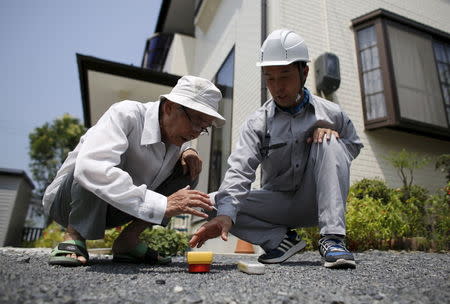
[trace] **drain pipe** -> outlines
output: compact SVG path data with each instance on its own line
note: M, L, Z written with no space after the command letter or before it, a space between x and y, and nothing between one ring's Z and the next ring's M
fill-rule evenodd
M261 0L261 47L267 35L267 0ZM262 66L261 68L261 84L260 82L261 88L261 105L262 105L266 102L267 98L267 92ZM260 178L260 184L263 179L263 174L262 170L261 170L259 178Z
M267 36L267 0L261 0L261 46ZM266 102L267 98L267 91L266 87L262 67L261 69L261 105L262 105Z

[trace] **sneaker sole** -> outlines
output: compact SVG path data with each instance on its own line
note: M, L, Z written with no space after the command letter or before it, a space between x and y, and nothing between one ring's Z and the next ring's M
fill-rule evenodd
M343 269L352 268L352 269L356 268L356 262L353 260L338 259L337 261L333 262L324 262L324 266L327 268L336 269Z
M270 259L263 260L258 258L258 260L260 263L267 264L276 264L281 263L285 261L291 257L298 252L306 247L306 242L302 240L297 244L284 253L281 257Z

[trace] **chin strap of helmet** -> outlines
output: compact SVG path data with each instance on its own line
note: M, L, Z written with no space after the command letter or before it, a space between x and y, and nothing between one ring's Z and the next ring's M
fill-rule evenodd
M303 75L304 68L302 62L298 61L296 63L298 69L300 80L301 85L300 88L297 98L296 103L298 104L300 103L302 98L301 98L304 92L303 90L306 79L304 79L304 73Z

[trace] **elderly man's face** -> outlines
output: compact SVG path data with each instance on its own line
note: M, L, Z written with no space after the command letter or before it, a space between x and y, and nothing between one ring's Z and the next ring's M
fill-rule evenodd
M173 144L179 146L186 142L196 138L204 131L212 125L214 118L211 116L205 114L169 101L167 100L163 106L163 117L161 127L162 137L164 142Z

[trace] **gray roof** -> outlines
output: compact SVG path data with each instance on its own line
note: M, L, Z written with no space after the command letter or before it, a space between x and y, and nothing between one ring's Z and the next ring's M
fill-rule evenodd
M5 168L1 168L0 166L0 175L11 175L16 176L23 177L33 190L35 187L32 181L29 177L24 170L15 169Z

